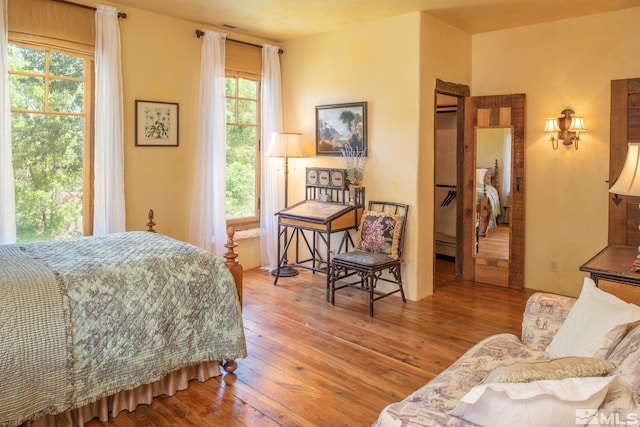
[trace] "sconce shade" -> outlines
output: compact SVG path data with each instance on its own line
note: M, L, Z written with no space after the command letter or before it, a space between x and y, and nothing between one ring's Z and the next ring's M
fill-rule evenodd
M640 143L628 143L628 152L621 172L618 178L608 192L619 195L636 196L640 196Z
M269 155L270 157L289 158L297 158L308 157L304 150L302 142L302 133L281 133L275 132L272 134L271 147Z
M585 132L587 131L586 126L585 126L583 117L574 116L572 119L571 125L569 129L569 131L576 132Z
M545 127L544 132L557 132L561 130L558 126L557 119L555 118L547 118Z

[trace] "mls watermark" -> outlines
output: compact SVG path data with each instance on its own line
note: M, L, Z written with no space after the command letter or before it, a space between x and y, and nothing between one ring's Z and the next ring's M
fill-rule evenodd
M575 424L585 426L609 426L613 427L632 426L640 426L640 411L636 408L627 409L623 408L612 408L602 409L584 408L584 409L575 409Z

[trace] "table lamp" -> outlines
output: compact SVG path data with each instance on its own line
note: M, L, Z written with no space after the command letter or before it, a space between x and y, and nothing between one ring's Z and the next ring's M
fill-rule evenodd
M288 207L288 158L300 158L307 157L304 150L301 133L282 133L274 132L272 135L270 157L284 158L284 208ZM271 275L282 277L290 277L298 274L297 270L287 265L281 267L279 273L277 268L271 271ZM287 242L287 230L285 229L284 241ZM285 257L285 262L287 261Z
M625 161L621 173L615 182L609 190L609 192L617 195L636 196L640 196L640 143L628 143L628 149ZM634 262L633 269L636 271L640 270L640 253ZM640 252L640 247L638 249Z

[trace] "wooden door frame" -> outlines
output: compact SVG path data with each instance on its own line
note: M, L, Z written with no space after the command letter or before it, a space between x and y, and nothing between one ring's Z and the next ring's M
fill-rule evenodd
M434 97L434 117L437 111L436 104L436 98L438 93L453 96L457 98L456 125L457 129L456 136L456 156L457 160L456 171L456 191L458 200L462 200L463 191L461 185L463 181L463 169L460 162L463 157L464 147L464 132L465 98L470 96L470 89L468 85L454 83L436 79L436 83ZM455 267L456 277L461 279L463 268L463 250L462 252L463 230L462 222L463 214L463 210L462 203L456 203L456 246ZM434 258L436 254L435 249L435 220L434 223ZM434 125L434 142L437 137L437 130ZM435 205L435 191L433 204ZM435 178L435 167L434 169L434 180Z

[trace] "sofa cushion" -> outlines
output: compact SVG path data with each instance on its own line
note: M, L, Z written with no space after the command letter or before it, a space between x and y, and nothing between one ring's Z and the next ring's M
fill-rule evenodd
M570 356L581 356L605 358L625 334L630 323L640 320L640 307L625 302L616 297L597 288L591 278L585 278L580 296L572 308L564 322L546 350L551 358L556 358Z
M606 377L568 378L561 380L545 380L528 383L494 383L478 385L470 390L450 414L484 427L532 427L536 426L543 427L562 425L586 425L594 413L590 411L585 412L585 419L579 419L580 411L586 408L599 408L609 389L618 386L618 376Z
M527 302L523 316L522 329L522 343L534 349L544 351L551 342L553 338L566 319L569 312L575 303L576 298L547 293L537 292L530 296Z
M640 404L640 326L637 326L626 334L609 356L609 360L619 361L619 365L612 373L620 376L629 386L631 393L631 397L634 405Z
M447 426L470 425L469 423L447 414L472 387L482 382L490 371L499 366L519 362L530 362L547 359L546 353L526 347L514 334L499 334L484 339L472 347L448 368L425 385L410 395L401 402L391 404L382 412L376 426L391 425L400 421L410 425L414 420L414 414L423 413L428 421L428 426ZM427 415L427 411L444 414L436 419ZM420 408L426 408L425 412Z
M519 363L498 367L491 371L483 383L528 382L542 380L558 380L573 377L592 377L609 375L616 368L618 364L612 361L597 358L585 357L568 357L537 362Z

